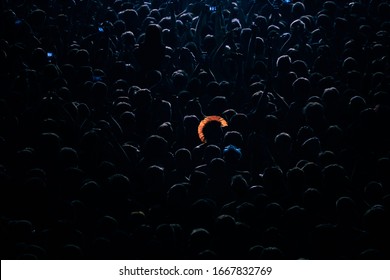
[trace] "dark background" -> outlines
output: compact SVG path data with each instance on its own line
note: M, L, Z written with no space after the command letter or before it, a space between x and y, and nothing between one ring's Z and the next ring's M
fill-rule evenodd
M51 1L1 1L0 24L0 139L1 259L378 259L389 258L390 185L389 134L389 58L390 6L388 1L238 1L101 1L73 0ZM203 127L207 142L201 143L197 133L199 122L209 115L222 116L228 123L227 128L212 122Z

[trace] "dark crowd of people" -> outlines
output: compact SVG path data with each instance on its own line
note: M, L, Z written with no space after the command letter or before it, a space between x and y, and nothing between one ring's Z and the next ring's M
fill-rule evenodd
M2 12L0 20L0 145L1 259L390 259L390 77L389 73L390 19L390 4L387 0L334 1L304 0L220 0L216 1L110 0L1 0ZM214 118L198 131L198 126L208 115Z

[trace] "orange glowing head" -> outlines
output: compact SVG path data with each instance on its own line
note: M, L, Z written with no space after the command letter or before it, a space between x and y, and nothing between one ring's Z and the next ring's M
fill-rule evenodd
M198 135L200 139L203 143L206 143L206 137L204 134L204 130L205 126L209 124L214 122L218 122L220 126L220 127L224 127L228 126L228 125L227 121L223 118L219 116L207 116L207 117L203 119L200 123L198 127Z

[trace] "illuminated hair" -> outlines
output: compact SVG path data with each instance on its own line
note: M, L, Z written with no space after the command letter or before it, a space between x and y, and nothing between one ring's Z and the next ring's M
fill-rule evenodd
M235 157L239 159L243 156L242 155L241 149L233 145L229 145L224 148L223 153L224 155L231 154L235 156Z
M228 124L226 120L219 116L207 116L207 117L203 119L200 123L198 127L198 135L201 141L204 143L206 142L206 138L204 134L204 129L207 124L214 122L218 122L220 125L220 127L224 127L228 126Z

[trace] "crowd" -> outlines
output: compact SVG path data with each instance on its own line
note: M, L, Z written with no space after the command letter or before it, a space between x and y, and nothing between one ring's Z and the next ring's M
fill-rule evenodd
M390 3L385 0L332 1L286 0L180 0L50 0L2 0L0 23L0 214L2 259L390 259L390 60ZM208 122L202 122L207 116L216 116Z

